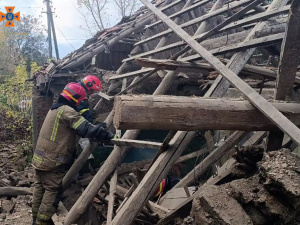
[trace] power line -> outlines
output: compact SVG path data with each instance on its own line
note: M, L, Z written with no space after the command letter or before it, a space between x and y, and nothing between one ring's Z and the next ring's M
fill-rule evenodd
M60 32L64 38L73 49L76 50L76 49L69 41L65 36L62 31L61 31L57 25L56 26L56 27Z

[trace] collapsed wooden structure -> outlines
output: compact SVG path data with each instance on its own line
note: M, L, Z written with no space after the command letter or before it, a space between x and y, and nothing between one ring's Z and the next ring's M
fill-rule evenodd
M283 133L287 134L296 144L300 145L299 114L298 104L285 102L270 103L252 87L251 81L259 79L256 85L262 91L268 80L275 87L275 93L270 96L275 100L295 100L293 87L300 82L297 70L299 65L300 33L300 5L297 1L273 0L271 4L267 4L262 0L219 0L215 1L205 0L167 0L160 2L155 6L146 0L141 0L146 6L111 37L101 39L101 35L95 36L96 41L62 60L51 64L41 73L37 75L37 87L47 83L56 77L72 76L71 72L82 70L90 72L103 52L107 52L116 43L131 43L132 49L128 57L123 59L121 64L115 75L109 77L110 84L107 93L99 93L101 98L94 108L98 112L108 102L115 100L115 109L110 112L104 122L113 130L113 119L116 129L126 131L120 139L114 141L114 149L73 206L64 218L64 224L69 225L75 223L99 194L101 187L106 186L107 196L100 199L108 205L107 224L124 225L135 223L146 224L145 218L151 218L149 223L165 224L180 214L199 192L191 193L187 189L221 158L227 153L234 151L234 146L244 138L243 146L258 143L267 135L265 131L269 131L267 151L279 149L283 142ZM204 149L190 157L196 157L200 154L207 153L206 157L173 188L184 188L187 195L187 199L171 210L160 205L164 196L156 203L149 201L156 188L182 154L199 129L216 130L237 130L230 134L225 141L213 149ZM152 160L142 179L137 179L136 175L131 174L132 186L127 190L118 185L121 163L131 147L148 147L158 149L156 157ZM70 184L95 147L88 140L82 153L68 172L63 182L65 189ZM171 130L162 143L143 141L134 141L142 130L150 129ZM181 95L173 88L174 84L186 85L188 80L197 86L196 95L206 98L170 97L159 95ZM145 87L150 80L157 80L155 89L143 93L153 96L119 96L134 93L139 86ZM232 88L241 92L246 100L240 101L217 99L222 97ZM257 66L257 57L265 58L265 67ZM158 220L153 215L159 211L166 213ZM207 184L216 184L218 179L210 179ZM273 70L276 62L280 64L277 70ZM222 177L222 169L215 168L218 172ZM137 31L142 32L142 36L137 36ZM252 140L245 143L245 137ZM143 95L142 89L137 92ZM188 89L191 93L196 89Z

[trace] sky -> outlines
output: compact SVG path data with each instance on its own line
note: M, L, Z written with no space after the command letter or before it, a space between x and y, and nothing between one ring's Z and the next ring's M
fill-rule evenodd
M91 34L82 29L80 26L85 27L85 23L83 17L78 11L77 0L52 0L52 11L54 12L53 17L55 26L60 58L62 58L72 51L81 47L87 39L91 37ZM6 13L5 6L15 6L14 14L15 13L20 11L22 20L22 15L32 15L39 19L42 25L43 23L46 29L47 27L47 17L45 12L46 8L45 2L42 0L0 0L0 11ZM113 17L109 17L111 18L109 26L112 26L119 22ZM112 7L107 9L109 14L113 14ZM54 51L54 46L53 49L53 56L55 56Z

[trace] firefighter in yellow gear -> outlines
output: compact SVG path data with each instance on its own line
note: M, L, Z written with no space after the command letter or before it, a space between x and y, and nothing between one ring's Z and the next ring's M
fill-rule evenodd
M56 103L51 108L48 113L42 126L32 160L32 164L35 169L35 178L36 180L33 195L32 211L33 219L33 225L47 225L52 224L51 216L56 212L62 188L62 180L67 170L71 166L76 147L76 135L86 138L90 138L105 143L113 138L114 134L108 132L100 125L94 125L90 123L75 110L83 99L86 99L86 93L84 89L80 84L74 83L69 83L64 89Z

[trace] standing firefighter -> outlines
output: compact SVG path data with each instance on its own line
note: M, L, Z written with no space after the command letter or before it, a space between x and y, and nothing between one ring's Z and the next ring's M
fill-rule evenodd
M32 164L35 169L35 177L36 181L34 189L32 209L33 217L33 224L40 225L45 225L52 224L51 217L56 211L59 200L59 196L62 190L62 180L67 171L73 163L73 156L75 151L76 139L76 135L86 138L90 138L96 140L106 143L113 138L113 134L109 133L100 125L92 125L78 113L76 108L84 98L86 100L86 92L80 84L76 83L70 83L66 85L57 102L54 104L49 111L42 126L34 153Z
M86 76L78 82L85 90L87 94L88 97L96 91L99 92L101 89L101 83L99 79L95 76L91 75L88 75ZM90 110L89 109L89 104L88 99L83 99L85 100L81 101L77 108L78 112L87 120L92 123L94 118L94 112Z

